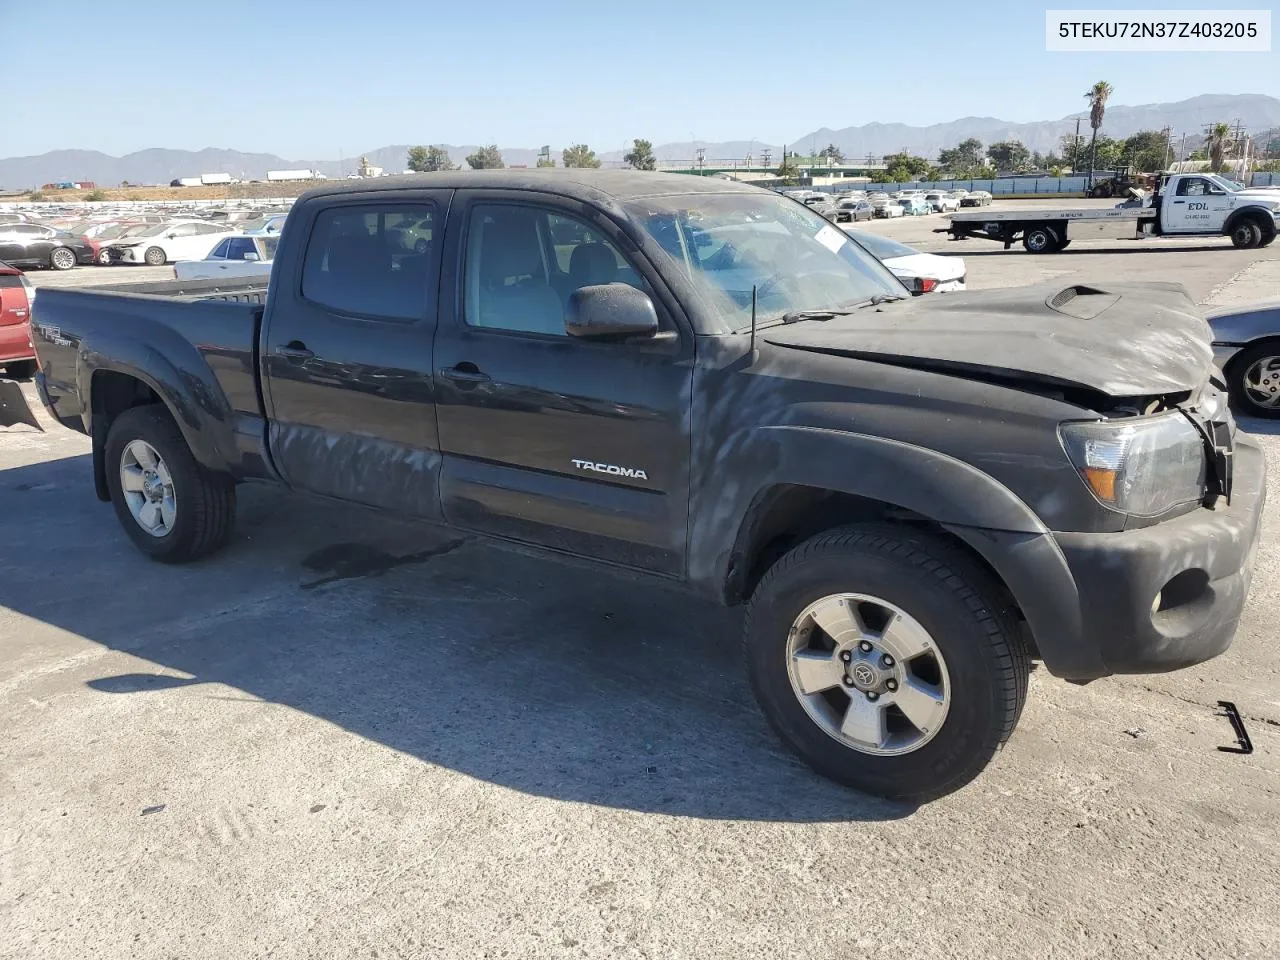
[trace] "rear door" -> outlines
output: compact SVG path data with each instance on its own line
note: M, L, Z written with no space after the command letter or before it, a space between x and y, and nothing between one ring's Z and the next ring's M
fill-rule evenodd
M287 483L297 489L430 518L439 516L438 482L440 459L435 417L432 355L439 285L441 226L447 213L451 190L413 190L330 197L292 215L288 244L296 244L286 258L292 269L272 283L262 355L272 457ZM398 227L409 220L436 224L422 253L401 248Z
M600 212L553 197L528 193L460 190L451 214L435 361L442 466L441 491L444 515L452 525L671 576L683 572L688 503L689 419L694 343L675 302L656 293L662 282L624 234ZM652 343L595 343L566 336L564 318L569 295L582 285L623 281L652 294L667 341Z

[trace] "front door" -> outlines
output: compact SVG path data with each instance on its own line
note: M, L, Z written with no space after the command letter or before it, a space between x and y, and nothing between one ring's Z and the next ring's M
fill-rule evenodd
M671 301L654 294L657 277L627 238L603 214L527 193L460 191L450 222L444 289L459 293L442 298L441 321L436 336L437 413L443 457L441 496L445 518L454 525L627 566L678 576L683 570L688 504L689 422L693 339ZM569 295L581 285L626 282L653 295L666 337L651 342L594 342L566 336L564 320Z
M450 190L398 191L394 203L375 195L335 196L327 207L309 206L280 242L294 247L287 260L303 264L299 283L272 285L263 350L272 458L290 487L430 518L439 517L438 477L440 461L434 410L432 349L439 286L440 238ZM417 231L428 243L415 249L402 246L400 224L410 221L435 225Z
M1220 231L1224 224L1230 203L1229 196L1221 187L1204 177L1184 176L1178 182L1175 192L1167 208L1168 214L1163 226L1165 233L1212 233Z

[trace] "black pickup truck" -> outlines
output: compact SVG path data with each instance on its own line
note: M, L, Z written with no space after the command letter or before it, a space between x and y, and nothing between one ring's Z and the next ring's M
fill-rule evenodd
M871 793L920 799L951 791L977 775L1011 734L1024 703L1031 659L1073 681L1186 667L1226 650L1246 599L1265 488L1261 451L1236 429L1212 365L1208 327L1178 284L1054 286L915 298L865 250L804 205L757 188L677 175L615 171L443 173L321 188L297 201L283 230L269 288L207 291L180 285L145 294L41 290L33 313L41 399L56 419L91 436L95 485L142 552L162 561L189 561L218 549L231 536L237 483L260 480L454 527L535 550L646 572L728 604L747 603L745 661L761 707L782 738L821 773Z

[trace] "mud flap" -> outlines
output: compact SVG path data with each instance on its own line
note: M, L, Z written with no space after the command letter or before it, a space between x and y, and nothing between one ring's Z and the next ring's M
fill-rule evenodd
M43 429L32 412L22 391L20 383L7 379L0 379L0 426L9 427L18 424L27 424L43 432Z

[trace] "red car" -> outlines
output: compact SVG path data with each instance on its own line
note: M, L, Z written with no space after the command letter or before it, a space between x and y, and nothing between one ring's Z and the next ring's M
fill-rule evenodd
M34 296L34 289L21 271L0 261L0 366L4 367L8 378L28 378L34 374L36 367L35 354L31 338L30 317L30 306Z

